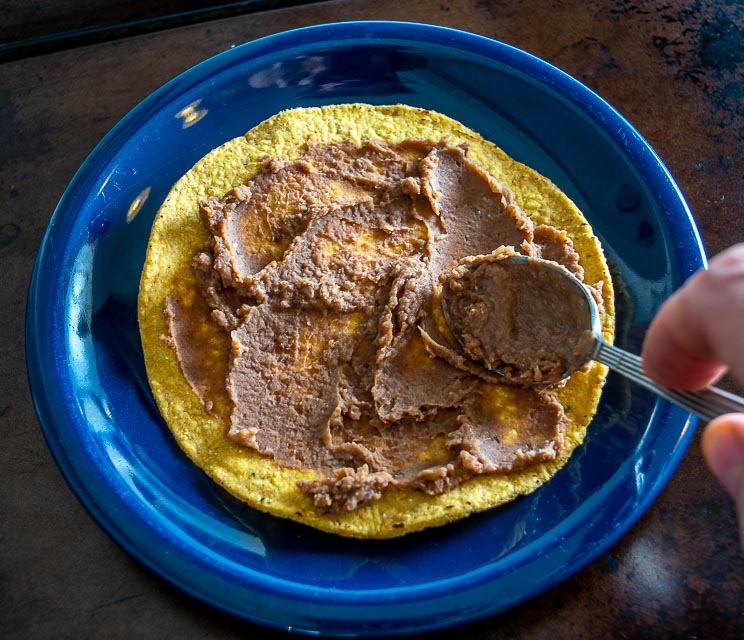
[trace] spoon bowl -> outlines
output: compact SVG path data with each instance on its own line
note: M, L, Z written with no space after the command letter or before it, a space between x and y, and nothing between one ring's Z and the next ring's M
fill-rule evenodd
M553 384L570 375L590 360L599 362L649 390L708 421L727 412L744 412L744 399L714 387L692 392L669 389L657 383L644 374L640 358L607 342L603 336L600 311L593 292L567 269L557 263L525 255L495 252L489 256L480 256L463 262L454 269L444 283L441 304L445 321L466 356L508 381L523 384Z

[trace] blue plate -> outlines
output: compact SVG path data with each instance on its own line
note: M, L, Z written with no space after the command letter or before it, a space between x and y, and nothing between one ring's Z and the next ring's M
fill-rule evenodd
M441 628L497 613L554 585L600 555L632 525L665 485L691 437L695 421L686 413L611 375L585 443L551 482L530 496L455 524L389 541L354 541L331 536L245 508L207 479L178 449L152 401L145 374L136 319L136 292L152 217L173 183L207 152L284 108L346 102L403 103L433 109L454 117L555 181L583 210L602 241L618 282L618 344L638 352L647 323L664 298L705 261L697 230L679 190L656 154L628 122L587 87L546 63L513 47L479 36L440 27L405 23L363 22L316 26L274 35L228 50L179 75L138 105L102 140L76 173L52 217L35 264L27 307L27 357L30 381L40 422L49 446L69 484L92 515L124 548L160 575L198 598L239 616L277 628L339 635L396 634Z

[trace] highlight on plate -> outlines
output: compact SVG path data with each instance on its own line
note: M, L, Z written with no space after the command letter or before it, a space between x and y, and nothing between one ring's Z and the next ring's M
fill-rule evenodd
M173 186L153 222L139 293L138 313L148 378L161 414L184 453L216 483L254 508L339 535L363 538L388 538L453 521L515 499L549 481L581 443L597 406L606 370L593 361L559 385L536 386L496 376L471 362L449 330L440 306L443 287L458 263L511 251L558 262L584 282L602 302L603 333L611 340L614 326L613 287L601 246L581 212L550 180L506 155L493 143L444 114L403 105L343 104L283 111L206 155Z

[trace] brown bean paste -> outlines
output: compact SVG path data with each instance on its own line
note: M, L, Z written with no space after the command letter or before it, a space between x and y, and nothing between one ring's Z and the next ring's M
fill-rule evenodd
M491 254L466 257L443 281L442 298L449 326L457 337L465 354L490 370L498 371L510 382L529 384L555 384L587 361L595 343L592 328L592 315L585 295L592 295L600 307L601 297L595 287L586 287L584 293L556 262L530 257L510 260L517 253L508 247L501 247Z
M318 479L298 483L320 512L348 511L379 498L389 486L416 489L431 495L441 494L477 474L503 473L554 459L561 450L566 420L562 406L548 390L501 383L466 357L445 326L440 310L441 278L464 257L489 254L500 247L556 260L580 276L578 257L565 233L545 225L535 226L516 204L512 195L467 156L467 147L441 142L410 140L399 143L382 142L309 144L305 154L294 162L268 158L254 180L201 203L201 215L211 235L193 261L201 302L187 305L173 294L166 302L167 341L175 350L182 372L209 412L215 410L220 392L229 398L229 439L272 458L279 466L318 470ZM229 345L223 370L203 366L199 322L218 325Z

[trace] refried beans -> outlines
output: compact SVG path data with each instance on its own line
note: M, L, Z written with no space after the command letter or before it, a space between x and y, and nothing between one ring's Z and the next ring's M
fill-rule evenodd
M255 179L199 206L210 238L192 261L200 295L211 322L220 327L232 346L223 370L203 367L196 316L173 294L166 300L167 343L175 350L181 370L207 410L212 410L214 389L226 390L232 405L228 438L273 459L278 465L317 471L317 479L298 483L321 513L353 510L380 497L388 487L410 487L436 496L477 474L504 473L554 459L561 450L566 419L563 408L549 390L503 383L467 358L446 328L440 312L441 279L464 257L490 254L501 247L559 262L581 278L578 256L565 232L543 225L534 225L504 188L467 157L467 148L442 141L407 140L399 143L375 141L308 144L307 151L295 161L267 158Z
M554 263L531 257L515 260L509 259L518 254L508 247L502 247L490 254L465 258L443 281L442 295L448 323L468 357L481 362L490 370L497 371L510 382L529 384L555 384L584 362L594 343L589 308L581 291Z

